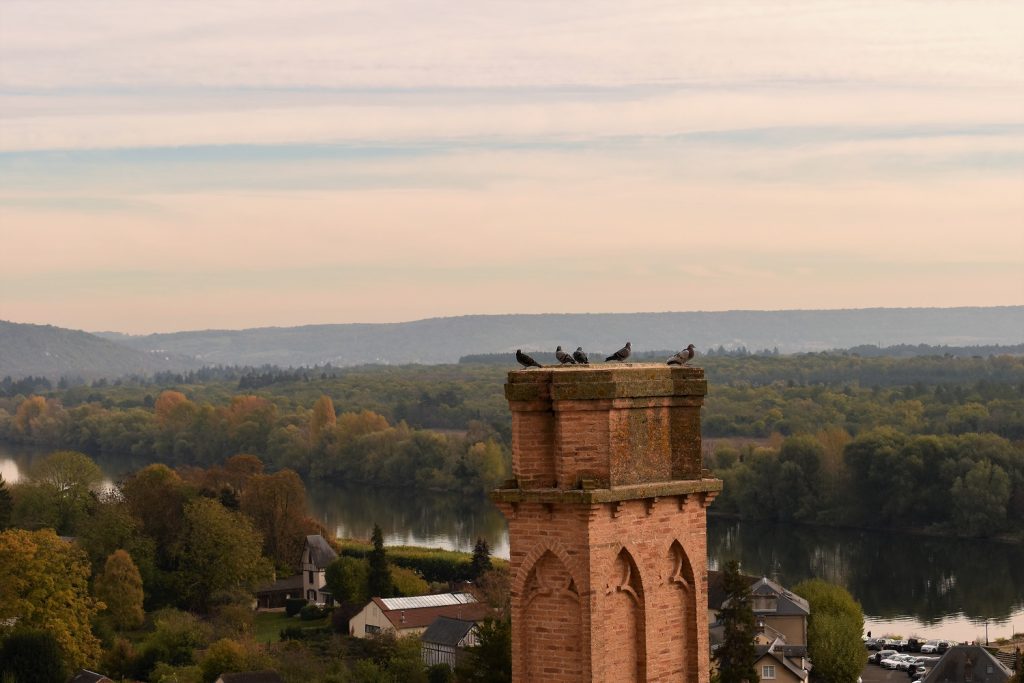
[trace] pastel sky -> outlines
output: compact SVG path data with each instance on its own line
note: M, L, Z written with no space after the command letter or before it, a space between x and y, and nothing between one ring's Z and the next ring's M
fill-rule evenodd
M384 322L473 313L590 312L1024 304L1024 2L988 0L658 0L288 1L3 0L0 11L0 319L132 333L336 322Z

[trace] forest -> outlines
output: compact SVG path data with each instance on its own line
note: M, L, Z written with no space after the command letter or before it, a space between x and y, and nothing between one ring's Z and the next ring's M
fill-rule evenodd
M918 529L969 536L988 536L1019 532L1012 521L1024 518L1024 357L1007 355L868 357L848 352L788 355L716 353L698 358L710 385L702 417L706 464L727 483L714 511L749 518L870 527ZM210 467L237 453L257 456L272 470L290 468L305 477L399 487L411 486L481 495L510 476L510 416L501 390L509 364L463 363L451 365L283 368L215 368L91 383L66 381L52 387L0 382L0 441L46 448L77 450L95 457L131 456L135 461Z

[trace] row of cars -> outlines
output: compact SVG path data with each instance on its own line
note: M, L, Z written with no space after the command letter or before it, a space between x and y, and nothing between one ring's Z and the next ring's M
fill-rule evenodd
M949 641L939 640L922 641L914 638L905 640L886 638L869 638L864 641L867 648L876 651L868 655L868 661L885 668L907 672L911 681L918 681L924 678L945 651L955 644Z
M865 638L865 645L867 649L876 651L887 650L894 650L898 652L919 652L925 654L942 654L955 643L943 640L930 640L924 641L916 638L904 639L882 638Z

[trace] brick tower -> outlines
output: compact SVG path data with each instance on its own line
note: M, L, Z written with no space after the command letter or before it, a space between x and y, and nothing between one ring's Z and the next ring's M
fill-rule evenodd
M513 481L490 494L508 520L510 533L513 683L672 681L709 681L709 655L706 592L706 508L721 488L721 480L706 478L701 456L700 411L707 388L702 369L648 364L600 365L511 371L504 389L513 415Z

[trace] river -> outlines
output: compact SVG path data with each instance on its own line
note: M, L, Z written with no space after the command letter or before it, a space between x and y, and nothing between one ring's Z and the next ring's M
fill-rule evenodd
M862 605L866 617L865 628L876 636L893 635L970 640L984 637L987 618L989 638L1007 637L1016 631L1024 631L1024 546L987 541L908 535L885 531L864 531L790 525L752 523L711 517L708 524L708 563L713 570L732 558L740 561L744 573L768 576L789 587L806 578L817 577L845 586ZM387 545L407 544L470 551L478 537L486 539L495 555L508 558L508 534L504 518L487 499L367 487L345 487L315 482L308 485L312 513L339 537L368 538L375 523L381 525ZM31 450L14 450L0 443L0 471L8 482L16 482L39 453ZM98 463L112 481L142 464L128 459Z

